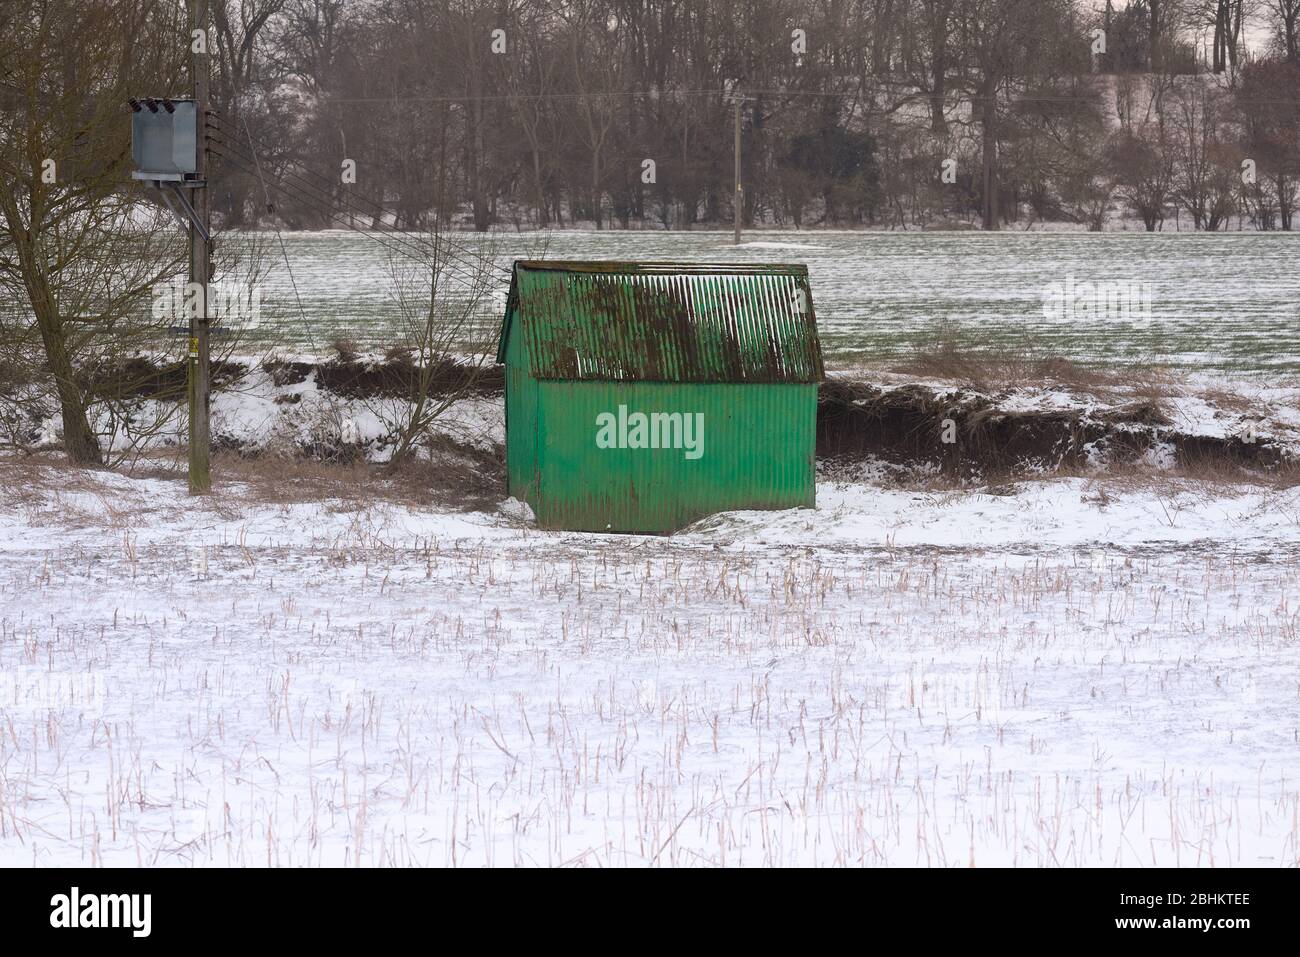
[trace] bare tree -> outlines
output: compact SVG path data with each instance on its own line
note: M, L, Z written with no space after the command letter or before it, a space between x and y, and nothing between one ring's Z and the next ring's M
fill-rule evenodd
M1300 0L1262 0L1262 5L1266 15L1268 24L1273 32L1282 55L1288 63L1300 65Z
M0 102L0 178L13 187L0 190L0 287L28 307L13 323L33 325L60 410L64 446L72 462L100 465L104 452L86 413L96 398L95 382L86 375L87 368L133 350L159 332L150 326L150 304L156 286L181 270L185 249L159 209L142 203L142 191L129 184L129 97L148 90L157 95L175 95L190 37L174 6L147 0L15 0L2 32L13 40L4 60Z
M1152 135L1144 136L1131 131L1122 133L1113 149L1112 164L1119 194L1142 220L1147 231L1155 231L1162 226L1167 208L1172 197L1174 169L1173 156L1164 131L1155 130Z
M1242 143L1246 156L1255 166L1255 181L1244 184L1247 198L1255 207L1259 227L1272 228L1274 207L1283 229L1291 230L1296 206L1296 192L1300 185L1300 65L1285 60L1265 60L1249 64L1244 68L1237 98L1244 133Z
M214 59L217 65L216 101L229 107L258 79L258 67L260 52L259 39L272 19L284 8L286 0L219 0L211 4L212 31L217 41Z
M342 55L350 25L345 0L285 0L280 18L267 18L267 57L274 65L274 74L294 78L313 96L319 96L327 91L334 79L332 67Z
M999 98L1005 86L1015 78L1033 75L1049 68L1043 56L1067 21L1068 4L1050 0L960 0L959 21L970 59L966 85L973 107L972 114L981 129L982 181L982 225L987 231L999 228L999 200L1000 184L998 152L1001 119Z
M1241 58L1242 44L1242 31L1246 9L1245 0L1202 0L1201 18L1212 30L1212 70L1217 74L1231 68L1236 69Z
M1186 0L1146 0L1148 15L1148 45L1149 67L1152 72L1159 72L1167 69L1171 51L1172 38L1177 31L1178 23L1183 13L1182 5Z
M519 39L516 52L507 65L510 102L528 143L534 208L539 226L547 226L550 220L549 211L548 183L559 147L555 134L557 130L550 95L555 89L559 61L548 53L547 45L552 39L553 24L538 12L529 11L526 19L519 20L515 32Z
M1174 148L1176 152L1175 199L1192 215L1195 228L1214 231L1220 228L1232 212L1236 182L1235 146L1224 141L1223 96L1214 91L1197 85L1181 91L1175 97Z
M622 90L623 64L617 44L618 20L601 0L577 0L566 7L571 70L576 94L575 103L580 122L578 126L589 156L588 209L598 228L603 228L602 208L608 156L607 151L620 103L618 95Z
M421 257L406 256L390 258L391 295L399 317L400 340L389 353L390 363L400 371L395 403L372 398L372 408L386 424L393 450L389 461L398 465L413 458L434 422L471 391L494 358L492 335L503 302L493 300L493 295L504 288L502 278L493 265L492 248L479 248L470 256L434 233L414 235L425 255Z
M946 117L949 70L952 64L955 42L953 35L959 0L914 0L907 5L908 25L902 43L905 63L913 66L912 79L918 89L926 95L930 116L930 130L937 134L947 133Z

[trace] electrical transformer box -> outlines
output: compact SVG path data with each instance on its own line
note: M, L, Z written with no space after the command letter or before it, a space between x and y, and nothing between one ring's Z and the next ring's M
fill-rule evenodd
M197 171L197 112L193 100L149 99L132 101L132 155L135 167L132 178L153 181L183 181L193 178Z

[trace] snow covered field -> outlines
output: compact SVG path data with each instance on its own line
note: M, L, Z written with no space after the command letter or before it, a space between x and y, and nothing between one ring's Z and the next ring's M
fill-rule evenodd
M820 337L830 360L892 360L941 335L956 338L966 348L1006 352L1025 351L1109 364L1159 364L1251 374L1262 371L1296 373L1300 354L1300 276L1295 232L1177 232L1171 221L1162 233L1006 232L749 232L740 248L732 245L730 232L574 231L531 233L454 234L455 242L495 259L504 269L514 258L672 260L711 262L801 262L809 268ZM388 250L364 235L337 230L284 234L296 286L278 257L269 258L262 283L264 326L254 332L306 352L323 352L337 335L383 349L394 340L393 290ZM1150 293L1152 316L1136 323L1099 315L1049 319L1043 315L1047 290L1072 278L1077 283L1141 281ZM485 303L488 333L499 327L501 300Z
M192 501L177 480L88 474L0 459L0 863L165 865L448 864L1296 865L1300 860L1300 692L1294 664L1300 636L1300 493L1219 484L1051 479L985 492L927 494L863 484L821 485L818 511L719 515L672 539L539 533L514 506L490 513L453 513L349 498L283 505L229 482L208 500Z

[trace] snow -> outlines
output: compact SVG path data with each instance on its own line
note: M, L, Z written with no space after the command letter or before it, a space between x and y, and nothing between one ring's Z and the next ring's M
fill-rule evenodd
M739 244L728 244L722 248L782 249L826 249L827 247L820 245L808 243L769 241L746 241Z
M1051 479L980 491L926 494L865 482L821 485L817 510L717 515L670 539L540 532L520 502L489 513L455 513L374 500L275 504L228 482L209 498L189 499L180 480L0 463L0 762L0 864L299 865L505 864L1294 865L1300 862L1295 679L1300 492L1221 484Z
M321 387L314 369L300 382L278 382L259 357L235 356L231 361L248 369L235 383L223 383L211 399L211 424L214 446L290 455L313 442L332 446L340 443L362 447L369 461L386 462L393 451L393 437L408 421L412 409L407 399L381 396L345 396ZM91 421L106 452L115 457L154 452L183 445L185 433L184 407L177 402L146 397L119 401L112 410L105 405L92 406ZM430 432L470 448L489 451L505 442L504 413L499 393L458 399L442 411ZM0 396L0 423L22 423L26 428L10 425L34 449L59 447L61 422L52 394L25 395L22 402ZM317 365L320 357L281 359ZM34 408L40 410L35 421L28 418ZM363 360L382 361L376 356L364 356Z
M1295 271L1295 234L1243 231L1235 219L1226 232L1192 232L1186 219L1166 222L1163 232L1061 232L1037 224L1026 234L1022 223L997 235L975 231L896 231L882 223L879 231L808 230L747 232L739 248L725 231L577 230L456 234L456 243L493 258L504 269L518 258L592 259L758 263L790 258L807 263L818 327L828 359L838 363L865 356L874 359L904 358L944 337L997 353L1029 352L1112 366L1120 362L1141 369L1153 363L1243 373L1295 372L1300 348L1300 272ZM292 232L283 235L296 284L279 261L269 261L260 285L265 319L254 333L282 346L295 342L305 351L324 351L336 335L381 349L409 334L394 317L391 261L384 247L362 234L335 232ZM1072 276L1078 282L1142 281L1151 289L1152 320L1132 323L1093 314L1068 323L1043 317L1044 294ZM500 313L484 315L485 326L495 331ZM302 323L298 299L312 323Z
M924 547L1020 551L1147 548L1161 546L1202 546L1250 551L1284 550L1300 539L1300 491L1249 490L1234 486L1218 488L1188 481L1129 487L1102 479L1062 478L1019 482L989 490L921 492L845 483L819 486L816 513L795 510L783 513L735 512L705 520L685 536L740 541L752 537L774 544L826 547Z

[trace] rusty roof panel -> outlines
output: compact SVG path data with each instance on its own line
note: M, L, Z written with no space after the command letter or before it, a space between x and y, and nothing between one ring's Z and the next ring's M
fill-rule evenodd
M498 356L502 362L512 322L525 337L532 373L537 379L702 382L817 382L823 378L823 366L806 266L655 263L520 261L515 264Z

